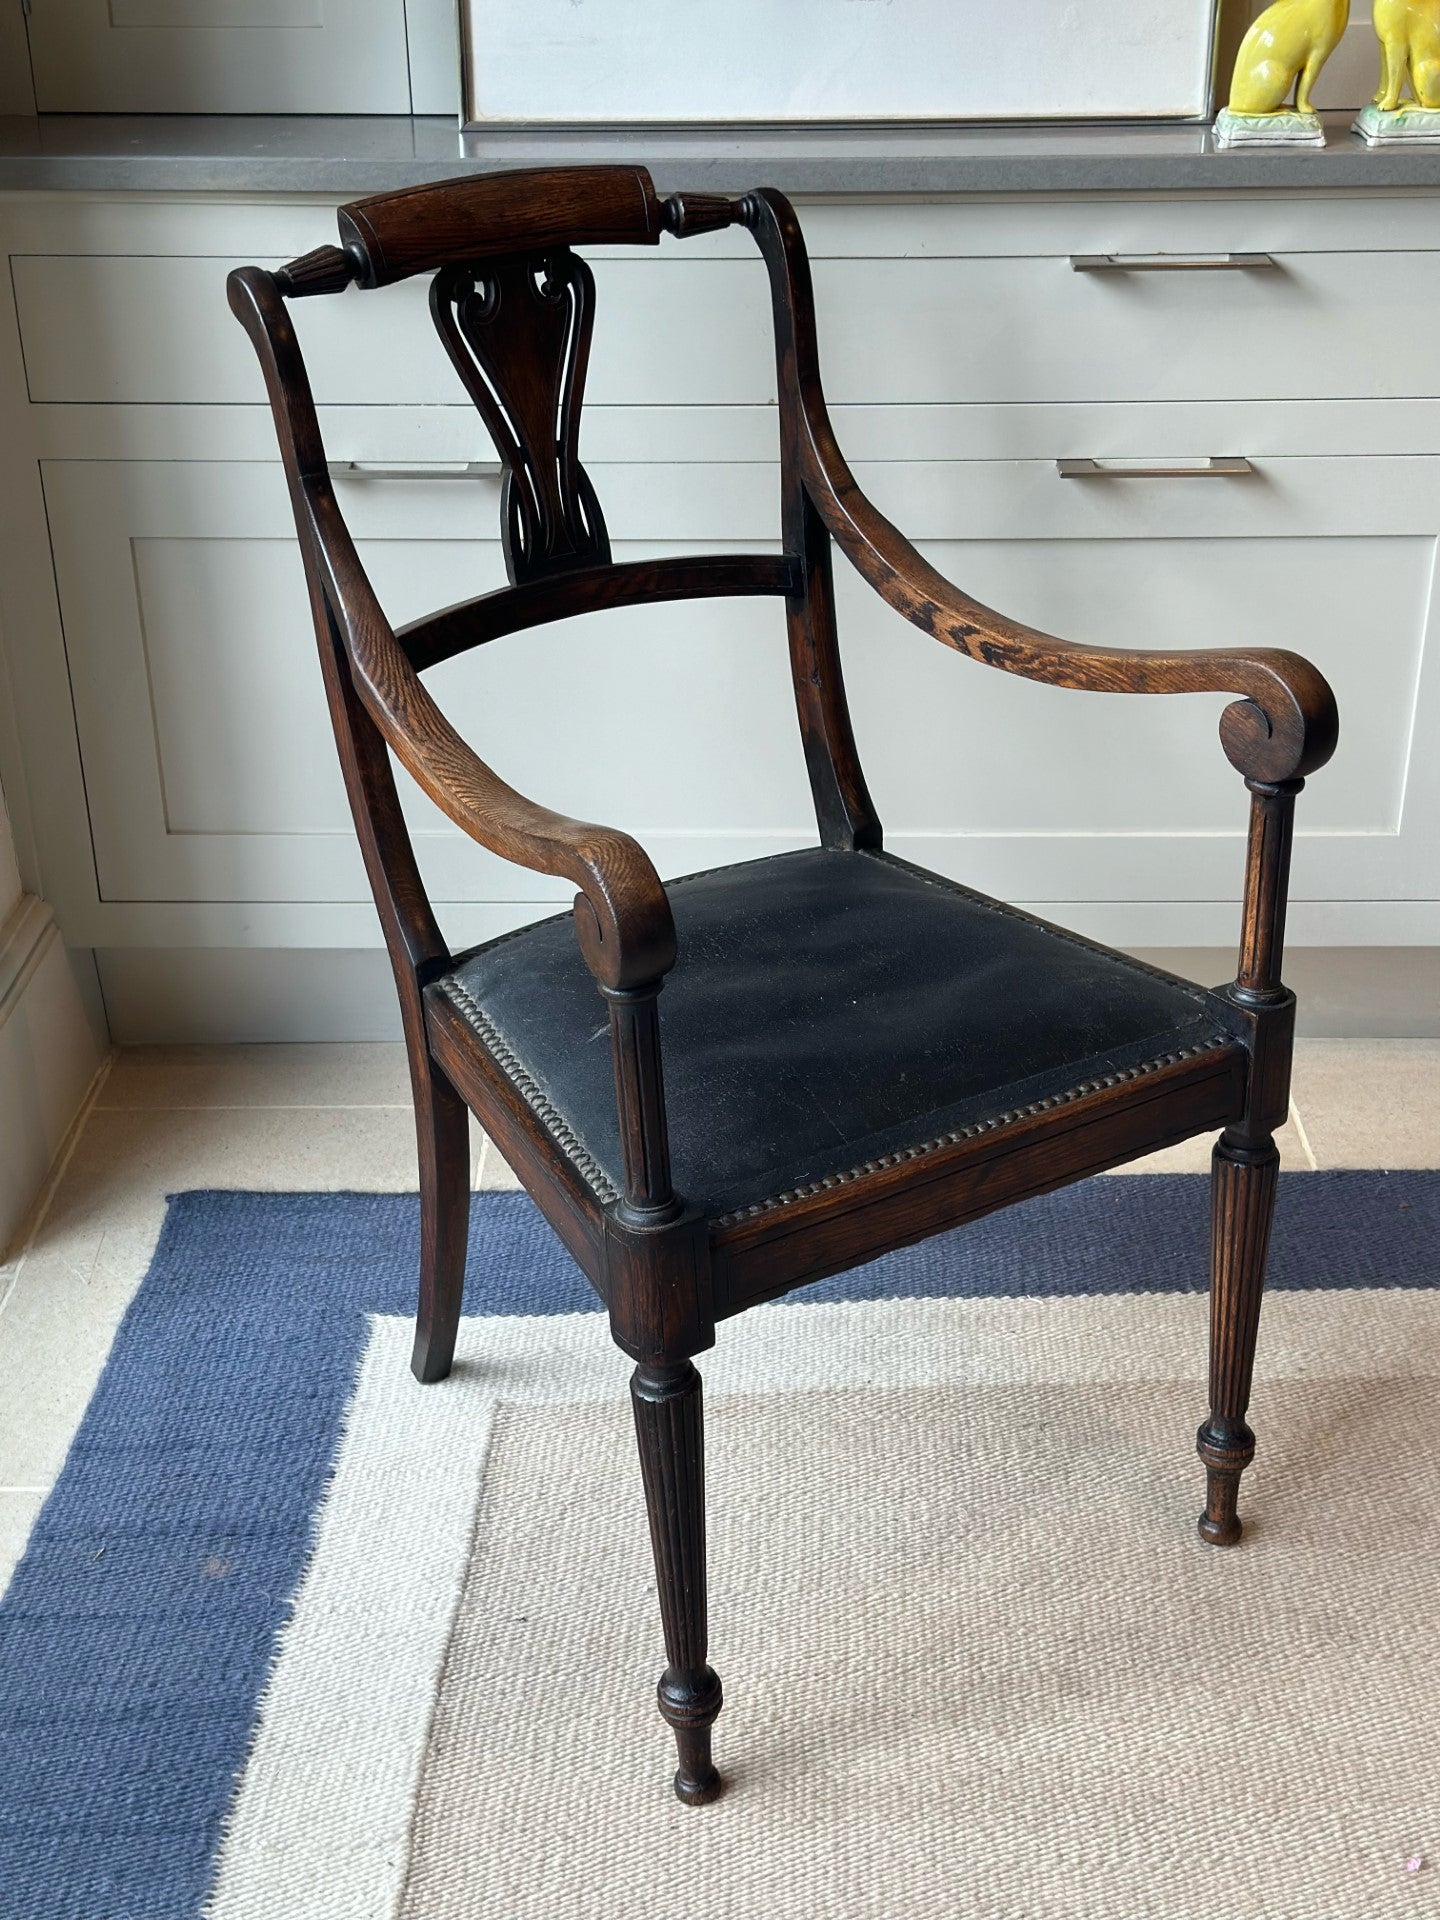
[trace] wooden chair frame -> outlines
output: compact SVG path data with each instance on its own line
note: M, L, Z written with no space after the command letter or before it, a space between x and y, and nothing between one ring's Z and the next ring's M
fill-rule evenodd
M229 299L263 366L293 504L332 719L356 827L396 977L410 1062L418 1135L422 1224L415 1374L439 1381L451 1365L463 1284L469 1192L468 1108L474 1111L607 1305L615 1341L636 1362L632 1390L668 1655L658 1700L678 1742L677 1794L696 1804L720 1791L709 1744L722 1690L707 1661L701 1388L693 1357L713 1343L717 1321L801 1284L1202 1131L1215 1130L1210 1409L1197 1438L1208 1481L1200 1535L1216 1545L1238 1540L1237 1487L1255 1446L1245 1421L1278 1157L1272 1136L1287 1114L1294 1004L1280 977L1294 798L1337 743L1336 705L1324 678L1299 656L1278 650L1130 651L1069 643L1005 619L946 581L865 498L837 447L821 386L809 263L792 208L779 192L660 198L643 168L592 167L473 177L374 198L340 209L340 239L274 273L251 265L230 274ZM833 545L912 624L970 659L1047 685L1140 694L1225 692L1220 743L1252 795L1237 978L1214 996L1226 1032L1213 1043L1000 1116L912 1156L894 1156L722 1218L705 1218L672 1189L656 1001L677 944L667 892L645 851L625 833L561 816L508 787L453 730L421 683L423 669L502 635L587 610L701 596L764 595L784 599L796 703L821 842L829 849L879 849L882 831L856 755L837 646L832 568ZM592 280L574 245L657 242L735 225L751 232L768 268L778 357L783 553L613 563L599 507L577 458ZM395 630L378 603L336 502L308 378L285 301L381 284L432 272L432 308L442 339L494 437L506 472L501 521L511 585ZM505 1067L433 985L454 964L423 887L397 797L391 754L456 825L496 855L575 884L574 935L609 1010L625 1191L602 1205Z

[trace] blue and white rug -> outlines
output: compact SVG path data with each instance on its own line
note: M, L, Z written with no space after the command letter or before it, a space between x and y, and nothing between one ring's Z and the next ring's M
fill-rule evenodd
M476 1195L460 1359L449 1383L422 1390L408 1373L417 1214L405 1195L180 1194L61 1474L0 1609L0 1916L7 1920L430 1920L528 1915L1201 1914L1338 1916L1433 1910L1440 1858L1440 1674L1434 1646L1440 1442L1440 1173L1283 1175L1254 1413L1262 1450L1246 1484L1247 1546L1208 1554L1192 1538L1202 1479L1190 1449L1204 1407L1208 1182L1193 1175L1092 1180L724 1324L704 1372L711 1437L712 1655L728 1690L716 1744L733 1792L704 1814L674 1804L652 1690L661 1655L625 1380L596 1299L523 1194Z

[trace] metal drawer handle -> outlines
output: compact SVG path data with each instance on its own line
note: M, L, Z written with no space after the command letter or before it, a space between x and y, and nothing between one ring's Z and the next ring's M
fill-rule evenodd
M1123 466L1101 463L1091 458L1061 458L1054 463L1061 479L1196 478L1252 475L1256 470L1245 456L1212 456L1205 464L1154 466Z
M331 476L347 479L454 481L498 478L503 470L500 461L487 462L473 461L464 463L423 466L408 466L376 462L345 461L330 463Z
M1246 252L1205 256L1155 255L1071 255L1070 264L1074 272L1109 273L1184 271L1241 271L1273 269L1278 265L1272 255L1262 252Z

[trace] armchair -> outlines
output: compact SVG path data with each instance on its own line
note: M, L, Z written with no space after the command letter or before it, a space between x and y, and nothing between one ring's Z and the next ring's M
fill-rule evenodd
M1207 1481L1200 1537L1219 1546L1238 1540L1237 1487L1256 1443L1245 1421L1278 1160L1272 1134L1287 1112L1294 1001L1280 979L1294 797L1336 745L1336 707L1325 680L1299 656L1273 650L1125 651L1068 643L1006 620L942 578L864 496L837 448L821 388L808 260L793 210L778 192L661 198L644 169L617 165L472 177L360 201L339 211L340 240L278 270L237 269L228 294L264 370L291 494L338 751L400 998L417 1118L422 1220L414 1372L431 1383L449 1371L460 1309L468 1201L467 1108L474 1111L607 1305L614 1340L633 1361L632 1393L667 1655L657 1697L678 1744L677 1794L697 1804L720 1792L710 1741L722 1694L707 1652L701 1354L726 1318L814 1279L1192 1135L1221 1130L1214 1152L1210 1405L1197 1439ZM972 661L1054 685L1142 694L1230 692L1220 742L1252 796L1236 980L1210 992L888 856L852 734L838 650L831 565L836 546L894 609ZM420 678L434 664L537 624L602 607L735 594L783 600L799 723L818 827L818 847L665 883L631 836L554 813L505 784L449 725ZM578 445L594 286L576 245L656 243L733 225L750 231L768 267L780 380L782 553L616 563ZM382 612L337 504L288 302L383 284L426 272L436 329L500 452L507 585L396 630ZM575 884L574 911L458 955L449 951L426 897L395 791L392 755L465 833L503 858ZM598 996L609 1022L609 1055L590 1045Z

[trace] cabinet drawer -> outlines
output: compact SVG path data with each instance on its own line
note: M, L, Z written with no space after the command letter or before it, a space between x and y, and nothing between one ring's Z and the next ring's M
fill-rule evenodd
M1434 317L1440 309L1440 251L1280 252L1268 271L1075 273L1066 254L816 259L814 276L826 388L835 404L1155 402L1424 397L1440 393ZM264 393L252 352L224 303L225 258L23 255L13 264L30 399L44 402L261 403ZM685 257L672 249L597 260L597 321L588 392L601 405L765 404L776 391L765 273L756 257ZM423 281L300 304L295 317L321 404L456 404L461 390L429 323Z
M279 0L260 5L256 0L187 0L179 6L117 6L114 0L47 0L35 11L27 4L28 49L41 113L282 114L410 114L411 108L404 0Z
M1309 654L1334 681L1344 718L1342 753L1306 793L1295 865L1296 900L1429 897L1440 803L1432 756L1410 752L1440 724L1434 633L1440 458L1266 460L1248 480L1065 483L1045 461L859 462L859 479L940 567L981 599L1067 637L1121 645L1289 644ZM283 478L269 463L54 461L43 470L102 896L110 901L351 902L366 896L331 741ZM839 592L851 704L871 784L895 850L999 895L1032 902L1226 901L1239 897L1245 801L1215 737L1219 696L1148 700L1036 687L956 657L896 617L842 565ZM814 839L788 684L783 616L777 603L741 600L621 611L503 640L436 671L430 684L462 730L509 781L547 804L635 831L667 875L762 854ZM341 482L348 517L384 602L397 622L501 582L493 483ZM592 467L619 556L767 545L777 521L775 469L765 464L641 467ZM454 938L468 938L470 909L567 901L571 890L476 850L405 783L422 866Z

